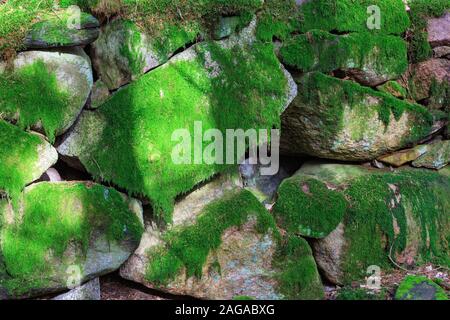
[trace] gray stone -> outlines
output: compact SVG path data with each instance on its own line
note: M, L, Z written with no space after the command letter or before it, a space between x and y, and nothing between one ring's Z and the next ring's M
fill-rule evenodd
M101 296L100 283L99 278L95 278L95 279L88 282L78 287L73 289L66 293L59 295L51 300L101 300Z
M442 46L446 46L450 45L450 12L445 13L447 14L437 18L432 18L428 19L427 26L428 36L428 40L433 47Z

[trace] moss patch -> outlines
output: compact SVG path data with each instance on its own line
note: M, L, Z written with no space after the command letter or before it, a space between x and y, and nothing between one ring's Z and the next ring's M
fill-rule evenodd
M104 230L108 240L118 241L128 238L139 241L143 229L137 217L130 210L124 198L116 190L97 185L87 186L81 183L65 184L42 183L34 186L24 194L23 203L23 217L16 214L14 223L4 224L2 231L2 245L1 250L8 273L13 279L0 282L0 286L7 288L11 295L20 295L32 288L50 285L56 274L66 271L58 268L64 268L66 250L70 247L81 247L81 252L86 253L93 230ZM76 256L77 259L84 260L84 256Z
M346 202L344 197L339 191L331 190L326 184L312 178L305 177L297 175L284 181L279 188L279 195L273 211L276 217L281 220L281 226L289 232L295 234L299 234L303 236L317 238L323 238L334 230L342 220L346 211Z
M387 293L384 290L378 293L373 292L366 290L362 288L357 288L345 287L341 289L340 289L336 297L336 300L349 300L353 301L360 300L386 300Z
M17 125L24 129L41 123L50 141L54 141L55 135L57 131L64 119L66 110L70 103L69 93L62 91L58 88L58 81L55 75L49 72L43 61L36 61L35 63L28 65L13 72L6 72L0 75L0 113L3 113L3 117L14 118L17 113L19 116Z
M14 126L0 120L0 190L6 191L16 204L20 193L25 186L32 181L31 173L34 169L38 160L38 146L42 145L43 141L37 136L26 133Z
M365 70L369 69L380 75L389 75L392 77L398 77L406 71L408 65L407 56L407 48L406 43L400 37L381 35L373 35L366 33L355 33L344 36L337 36L324 31L316 30L312 30L306 34L293 37L286 41L280 51L283 62L304 72L314 71L318 71L326 73L339 69L345 70L350 69L360 69Z
M416 294L412 291L415 287L421 284L425 284L432 287L436 290L435 296L435 300L449 300L448 296L444 290L436 283L424 276L417 276L409 275L402 281L396 292L395 297L398 300L414 300Z
M304 3L300 8L301 14L301 31L305 32L314 29L320 29L328 31L349 32L369 32L387 34L401 34L406 31L410 23L402 0L361 0L357 1L351 0L317 0ZM380 29L369 30L367 24L368 19L372 15L367 12L369 7L374 5L379 6L381 15L381 22Z

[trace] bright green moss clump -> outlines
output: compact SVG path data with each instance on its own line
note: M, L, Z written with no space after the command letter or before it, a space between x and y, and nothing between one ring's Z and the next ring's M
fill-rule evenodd
M190 190L196 185L217 173L226 170L231 165L211 164L194 164L193 153L187 154L188 164L175 164L172 158L172 152L180 142L179 138L172 140L173 132L178 129L187 129L194 140L194 121L202 121L203 132L211 128L217 128L225 134L226 129L240 128L244 130L264 128L269 129L280 126L279 114L286 98L287 81L274 54L272 45L264 45L257 43L245 48L237 46L230 49L223 49L216 43L211 42L196 47L198 55L194 59L174 61L143 76L137 81L117 93L94 113L107 124L103 131L98 144L80 141L80 145L87 149L78 155L90 173L105 181L111 181L133 193L148 196L152 202L156 214L167 222L171 222L171 214L175 197ZM217 67L207 65L207 54L216 63ZM212 142L202 142L204 148ZM111 158L112 154L121 155Z
M30 183L33 178L31 173L38 160L38 148L43 142L38 136L29 134L24 132L18 128L5 122L0 119L0 192L5 191L12 199L16 199L26 184Z
M51 142L54 140L57 131L64 119L66 109L70 103L69 94L59 89L57 80L55 74L49 72L43 61L38 61L14 71L13 73L5 72L0 75L0 114L9 118L14 118L17 113L19 116L17 125L22 128L28 128L40 122Z
M410 7L410 15L412 24L411 29L412 36L410 42L409 54L411 62L415 63L427 60L428 58L432 57L432 48L428 42L427 25L427 18L434 17L438 17L443 15L445 11L450 9L450 0L411 0L408 4Z
M3 215L3 220L1 253L10 279L0 279L0 286L11 290L10 294L17 295L27 292L28 288L45 287L58 279L58 275L65 272L64 267L68 264L83 263L93 230L103 230L108 240L115 241L120 241L126 238L139 241L143 229L137 217L128 207L127 203L122 196L116 190L97 185L88 186L81 183L42 183L32 187L25 192L23 199L23 216L15 215L14 220L7 223L6 211L2 211ZM82 250L74 258L64 254L69 248Z
M314 71L318 71L326 73L339 69L361 69L365 70L370 69L377 74L393 78L401 75L406 69L408 65L407 56L407 49L406 42L399 37L382 35L374 35L366 33L355 33L344 36L337 36L324 31L316 30L312 30L306 34L293 37L285 42L280 52L284 62L304 72Z
M442 288L436 283L424 276L417 276L409 275L402 281L396 292L395 297L396 300L416 300L421 299L420 292L414 292L414 288L419 285L424 284L428 286L434 287L436 291L435 295L434 300L450 300L444 289Z
M286 299L294 300L316 300L325 298L323 288L316 264L314 260L310 246L303 238L288 235L284 243L280 245L275 262L275 266L279 268L280 272L276 277L279 284L279 289Z
M274 209L274 213L282 222L281 224L286 231L304 236L316 238L321 238L327 235L335 229L342 220L346 211L347 204L343 195L338 191L330 189L326 184L316 180L298 175L284 181L279 188L279 196Z
M301 31L305 32L314 29L319 29L328 31L349 32L370 32L386 34L403 34L409 26L409 21L405 6L402 0L360 0L356 1L352 0L316 0L310 1L303 4L300 9L301 15ZM373 14L371 10L368 14L368 8L375 5L379 7L381 16L381 20L380 29L369 30L367 23L369 19Z
M180 272L185 267L187 277L195 276L200 278L202 274L202 268L205 263L210 252L220 247L222 235L227 228L243 226L253 214L258 219L256 228L259 233L264 234L271 230L276 233L276 227L273 219L267 211L249 191L243 190L229 193L220 200L214 202L206 207L198 218L195 225L173 229L164 234L165 245L151 250L149 254L149 263L147 267L146 280L157 285L163 285L174 279Z
M300 21L297 4L295 0L272 0L268 1L265 1L262 9L258 14L257 38L262 41L272 42L274 37L284 40L289 38L290 34L300 28Z

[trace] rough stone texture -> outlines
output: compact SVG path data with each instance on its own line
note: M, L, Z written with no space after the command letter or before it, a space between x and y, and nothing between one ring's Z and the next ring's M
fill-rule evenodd
M331 193L337 190L343 194L348 204L344 218L337 228L323 238L312 240L312 247L316 261L324 276L331 282L337 284L344 284L363 278L368 266L375 264L387 271L392 267L389 256L398 264L409 266L424 263L434 255L446 255L447 246L438 243L450 234L450 221L445 213L450 204L446 195L450 180L450 170L442 169L437 176L434 171L407 168L391 171L371 169L355 165L315 163L311 162L304 165L297 174L309 179L315 179L327 185ZM382 227L369 218L361 218L366 214L371 215L375 214L380 215L379 221L383 221L383 208L386 208L388 222ZM397 243L403 238L405 242L400 250L392 249L393 243L387 231L391 228ZM436 195L432 202L434 212L424 212L428 207L425 203L431 194ZM383 200L377 192L384 184L390 198ZM327 193L313 194L318 204L326 199ZM360 251L362 242L367 245L370 255ZM424 239L422 231L433 227L433 235L430 231ZM366 186L355 193L355 183ZM423 185L423 191L417 191L415 184ZM394 218L390 216L396 210L402 213ZM436 249L429 244L433 241L440 248ZM362 219L360 223L352 223L352 219ZM363 208L364 212L355 211L355 208ZM303 211L299 207L299 215ZM421 178L415 177L419 173ZM350 190L354 193L346 194ZM424 207L420 208L417 203Z
M427 31L428 33L428 40L433 47L450 45L450 12L448 12L441 17L428 19Z
M418 101L428 98L430 95L430 89L433 82L433 79L439 83L445 82L450 82L450 61L446 59L431 59L429 60L412 65L403 78L407 79L405 83L409 86L409 90L413 98Z
M389 164L395 167L399 167L405 164L415 160L424 154L428 152L428 147L425 145L420 145L416 147L411 149L409 149L400 151L393 154L388 155L378 158L379 161Z
M444 58L448 59L450 55L450 46L441 46L433 49L433 56L436 58Z
M90 100L90 106L89 104L90 109L95 109L102 105L105 101L107 101L110 96L110 93L107 86L100 80L97 80L94 84L92 90Z
M19 53L13 63L15 70L19 69L39 61L43 62L50 73L53 73L56 77L60 91L67 92L69 96L70 103L67 108L64 115L64 119L58 128L57 135L64 133L67 129L71 127L80 113L86 102L90 93L93 83L93 78L91 64L89 57L85 54L83 50L79 48L68 49L63 52L49 51L28 51ZM0 73L4 72L7 64L0 62ZM42 129L40 124L35 124L36 129L41 131ZM46 100L46 97L41 98Z
M42 270L35 274L36 278L41 280L37 282L31 278L21 279L19 274L14 277L9 275L2 276L1 271L8 268L8 261L4 260L4 265L0 264L0 299L32 297L66 290L71 285L75 284L78 278L81 283L117 270L128 258L138 245L139 241L127 235L121 240L112 239L108 237L105 231L111 221L99 219L89 235L88 248L83 248L81 243L75 239L68 243L62 257L49 255L49 268L44 275ZM0 230L3 235L12 224L19 223L16 227L20 228L20 223L27 212L16 212L11 205L2 201L0 205L0 214L6 222ZM94 183L65 182L55 183L42 182L30 186L25 189L21 208L27 208L27 196L33 189L51 185L62 191L79 186L84 187L88 190L93 187ZM66 213L71 208L71 215L76 217L87 215L86 211L94 208L83 208L83 198L66 196L67 203L61 203ZM134 215L135 222L143 225L143 209L139 201L120 194L124 202L128 206L129 214ZM20 279L20 292L7 291L10 282L14 283ZM107 200L111 191L104 187L105 202ZM123 225L123 232L127 232L129 225ZM34 223L44 223L38 217ZM62 216L61 220L70 219L70 217ZM3 247L0 247L0 258L2 255ZM97 214L110 214L107 212L98 212ZM62 228L61 233L70 232ZM75 296L81 294L74 292ZM79 275L77 270L82 271Z
M66 293L59 295L51 300L101 300L101 296L100 283L99 278L95 278L95 279L88 282L78 287L73 289Z
M214 39L219 40L220 40L229 36L235 32L237 28L240 23L240 17L234 16L230 17L220 17L219 20L218 25L217 25L215 30L214 31Z
M444 168L450 161L450 141L445 141L437 142L427 146L427 152L423 155L413 161L412 165L415 167L423 167L431 169L436 169L438 170Z
M70 20L71 15L75 15L79 13L68 9L63 11L55 12L49 15L41 21L33 25L27 35L24 42L24 46L29 49L43 49L59 47L67 47L82 46L90 44L98 38L100 25L97 19L94 17L85 13L82 13L79 23L72 19L73 21Z
M436 123L434 127L427 128L424 114L411 111L404 111L400 118L396 118L391 112L389 121L387 125L380 119L378 108L385 98L375 95L375 91L364 89L364 95L349 93L350 97L342 94L344 84L354 86L355 90L361 87L357 85L331 78L326 78L331 84L326 88L316 89L322 84L318 82L312 84L309 93L304 84L314 82L315 77L323 78L327 76L316 74L308 74L298 82L302 89L297 97L282 116L282 123L281 152L285 154L306 154L323 158L335 159L347 161L365 161L372 160L386 153L400 149L415 139L419 140L441 128L445 123ZM421 127L422 137L411 136L415 127ZM310 100L310 94L316 96L319 102ZM339 98L339 104L335 103Z

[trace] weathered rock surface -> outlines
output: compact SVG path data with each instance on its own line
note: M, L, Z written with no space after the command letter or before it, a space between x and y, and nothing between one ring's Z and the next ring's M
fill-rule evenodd
M407 80L406 82L409 87L409 91L412 97L417 101L419 101L430 97L433 82L438 83L444 83L442 82L450 83L450 60L444 59L432 59L409 66L410 68L405 76Z
M10 124L0 120L0 161L1 165L0 172L0 191L5 191L14 197L28 184L40 178L44 172L57 162L58 155L55 149L39 134L27 133Z
M13 72L7 71L7 64L0 62L0 92L3 99L0 100L0 111L5 119L18 120L23 127L32 126L44 132L53 140L54 136L64 133L75 121L86 102L93 84L93 76L89 57L78 47L65 52L29 51L19 53L13 62Z
M101 300L101 296L100 283L99 278L95 278L95 279L88 282L78 287L73 289L66 293L59 295L51 300Z
M347 72L353 78L360 83L373 87L401 76L406 70L408 65L407 56L407 46L405 41L399 37L386 35L350 34L341 36L318 30L314 30L303 35L294 36L283 44L280 53L283 62L303 72L319 71L325 73L338 70Z
M439 170L446 166L450 161L450 141L442 141L427 145L427 152L423 155L413 161L412 165L415 167L423 167L431 169L435 169Z
M115 20L103 27L97 41L92 44L93 64L103 82L107 85L110 90L116 89L128 83L148 71L166 62L173 54L176 50L190 42L196 37L197 30L178 30L175 28L166 31L173 34L169 36L161 36L161 39L152 37L138 29L136 25L129 21Z
M400 149L411 143L419 141L444 126L446 121L439 121L433 122L433 117L425 108L361 86L349 81L345 81L330 77L320 73L311 73L296 81L301 89L297 97L282 116L281 152L288 154L306 154L323 158L335 159L347 161L368 161L390 152Z
M96 18L88 14L80 12L76 10L67 9L55 11L42 17L39 22L35 23L27 34L24 42L24 46L29 49L43 49L59 47L68 47L88 45L97 39L99 35L99 28L100 24Z
M450 46L441 46L433 49L433 54L434 58L450 58Z
M14 209L5 201L0 202L0 212L3 223L1 227L0 268L0 295L2 299L34 296L47 293L62 291L99 276L118 269L136 248L139 242L142 231L142 208L138 202L112 189L92 183L79 183L75 182L49 183L44 182L32 185L25 189L19 210Z
M309 247L304 239L293 237L287 240L286 248L280 241L278 231L271 216L251 193L233 185L214 182L199 189L176 205L173 225L163 232L153 224L148 224L139 248L121 269L120 274L127 279L142 283L146 286L174 294L182 294L207 299L231 299L243 296L251 297L255 299L319 299L323 297L323 288ZM209 194L214 195L205 200L197 201Z
M407 94L407 92L405 88L400 85L397 81L389 81L379 86L378 85L377 90L378 90L385 93L390 94L395 97L398 98L402 99L406 98Z
M441 17L428 19L427 23L428 41L433 47L450 45L450 12L448 12Z
M303 166L294 177L288 179L280 186L278 199L273 211L279 222L279 226L292 233L314 238L312 245L316 261L328 280L337 284L344 284L363 279L369 266L376 265L386 272L392 268L391 259L406 267L431 261L439 261L444 265L448 265L449 246L446 242L450 233L450 220L448 215L450 204L447 194L450 183L450 171L444 168L438 173L433 171L408 168L403 168L392 172L383 170L369 169L361 166L336 164L317 164L311 163Z
M89 104L90 109L95 109L97 108L107 101L107 100L110 96L110 93L108 88L101 80L97 80L94 84L92 90L90 100L90 106Z
M206 42L194 46L174 57L166 64L148 73L129 86L115 93L108 101L95 111L84 111L75 127L63 140L57 151L63 156L78 159L90 173L104 180L108 180L130 191L147 196L156 212L170 222L175 196L191 191L195 186L229 167L220 163L214 155L206 154L200 163L193 163L192 150L186 150L180 163L175 163L172 157L180 147L180 138L173 135L183 129L183 134L194 135L194 126L201 121L202 129L217 128L225 137L226 129L271 129L280 125L280 114L295 95L296 87L289 74L283 69L273 53L273 46L255 41L254 33L255 21L249 28L220 42ZM264 59L264 64L254 64L255 59ZM207 150L207 144L203 144L203 151ZM244 155L236 155L237 160Z
M448 296L444 289L439 286L438 284L423 276L408 275L400 284L396 292L395 299L398 300L449 300Z
M395 167L399 167L407 163L411 162L415 160L424 154L428 152L428 145L419 145L414 148L410 149L402 150L398 152L380 157L378 160L385 163L389 164Z

